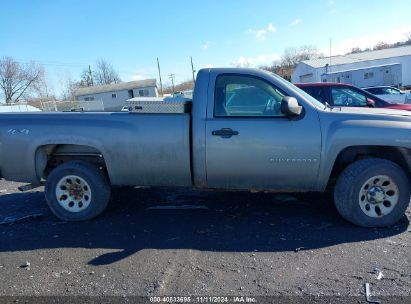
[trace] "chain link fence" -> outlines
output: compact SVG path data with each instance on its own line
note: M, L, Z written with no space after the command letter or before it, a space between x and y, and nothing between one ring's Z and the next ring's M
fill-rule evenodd
M27 103L23 102L16 103L10 104L0 103L0 112L5 113L10 113L37 112L39 111L48 112L79 111L107 111L111 109L105 109L104 104L102 100L84 101L48 101L36 100Z
M102 100L95 100L91 101L52 101L40 102L40 109L45 112L66 111L74 111L78 110L87 111L104 111L104 105Z

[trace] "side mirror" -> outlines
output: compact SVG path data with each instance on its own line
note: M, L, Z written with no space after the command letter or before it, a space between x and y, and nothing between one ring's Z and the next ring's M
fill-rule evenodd
M366 101L367 106L370 107L375 107L375 101L373 99L369 98L367 98Z
M286 115L289 116L298 116L301 114L302 110L302 106L299 106L298 102L297 102L296 98L288 96L284 96L282 99L281 104L281 112Z

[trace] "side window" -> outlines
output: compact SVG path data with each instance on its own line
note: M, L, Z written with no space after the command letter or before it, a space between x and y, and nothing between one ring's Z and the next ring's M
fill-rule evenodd
M229 116L240 117L266 116L275 117L280 117L285 116L281 111L281 102L285 94L264 80L254 77L238 75L221 75L216 79L214 116L219 117L225 117Z
M300 88L308 94L315 98L316 93L314 88L308 87L302 87Z
M333 87L331 91L332 96L333 100L333 104L336 106L366 106L367 104L366 96L348 87Z
M385 94L384 90L381 88L376 88L372 90L375 90L371 93L379 95L384 94Z
M380 94L379 89L377 88L369 88L365 90L372 94Z
M302 89L307 93L322 103L325 104L325 102L331 103L330 102L327 92L327 88L323 87L303 87Z
M381 88L381 94L388 95L390 94L390 92L388 88Z
M396 89L392 88L388 88L388 90L387 88L388 94L393 95L399 95L400 93L400 91Z

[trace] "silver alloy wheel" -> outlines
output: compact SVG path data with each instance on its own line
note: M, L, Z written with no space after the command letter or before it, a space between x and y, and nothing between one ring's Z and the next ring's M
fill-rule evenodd
M399 199L399 189L395 182L389 176L383 175L377 175L367 180L362 186L359 195L359 203L362 210L365 214L373 218L378 218L386 215L390 213L394 208L397 204Z
M69 175L64 177L57 183L55 192L57 200L61 207L68 211L73 212L80 212L85 210L89 205L91 201L91 190L89 184L82 178L78 176L74 175Z

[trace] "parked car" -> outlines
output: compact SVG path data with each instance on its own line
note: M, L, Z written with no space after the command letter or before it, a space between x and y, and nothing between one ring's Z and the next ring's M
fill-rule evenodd
M324 104L326 103L331 106L346 107L371 107L393 109L411 111L411 104L396 104L390 103L364 90L348 84L334 83L324 82L326 83L298 83L295 85Z
M379 97L384 100L391 103L404 103L411 104L411 94L410 92L406 92L394 87L388 86L376 86L372 87L367 87L362 89L374 95Z
M198 72L191 108L186 100L171 102L164 100L154 103L133 103L130 111L109 113L84 112L0 114L0 176L8 180L31 183L20 188L26 190L45 183L45 194L47 203L54 214L63 220L74 221L91 219L101 213L109 203L111 186L164 186L280 192L298 192L334 190L334 202L341 216L355 224L367 227L379 227L393 224L403 217L410 200L411 148L411 116L408 112L376 108L330 108L278 76L261 70L227 68L223 69L203 69ZM344 100L344 91L336 96L336 102L342 104L362 98L355 92L349 94L351 101Z

